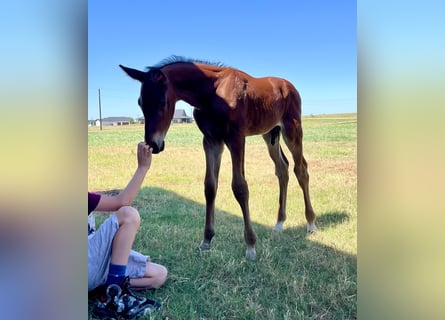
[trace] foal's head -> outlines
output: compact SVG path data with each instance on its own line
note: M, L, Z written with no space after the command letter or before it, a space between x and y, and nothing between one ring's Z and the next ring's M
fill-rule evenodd
M152 147L155 154L163 151L165 144L164 139L172 120L174 112L175 101L169 101L168 96L168 80L163 72L159 69L153 68L146 72L141 71L125 67L121 65L119 66L132 78L141 82L141 88L140 95L138 99L138 103L144 115L145 121L145 142Z

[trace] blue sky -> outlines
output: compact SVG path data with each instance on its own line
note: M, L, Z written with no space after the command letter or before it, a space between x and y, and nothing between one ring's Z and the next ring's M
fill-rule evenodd
M116 1L88 1L88 119L99 118L98 89L101 90L102 117L115 116L137 117L142 115L137 102L140 86L119 68L119 63L139 70L154 64L173 54L187 57L220 62L242 70L256 77L273 76L285 78L293 83L300 92L303 100L303 114L357 112L356 2L348 0L335 1L325 0L297 1L239 1L229 0L218 2L200 0L196 1ZM191 115L191 107L183 102L178 102L175 108L183 108Z

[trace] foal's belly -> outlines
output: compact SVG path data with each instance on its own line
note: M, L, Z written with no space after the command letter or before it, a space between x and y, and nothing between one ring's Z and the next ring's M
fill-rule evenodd
M254 114L249 118L246 119L245 124L245 133L247 136L254 135L259 135L264 134L268 132L281 123L281 116L275 112L265 112L261 114Z
M262 123L256 123L246 128L245 133L246 136L259 135L261 135L267 133L275 127L281 124L278 120L270 119L270 121L260 122Z

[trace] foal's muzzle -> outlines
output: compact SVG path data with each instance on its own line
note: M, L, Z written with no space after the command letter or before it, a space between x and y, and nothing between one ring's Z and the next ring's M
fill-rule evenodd
M151 147L153 151L152 152L153 154L157 154L163 151L165 146L165 142L163 140L160 144L156 142L147 142L147 144Z

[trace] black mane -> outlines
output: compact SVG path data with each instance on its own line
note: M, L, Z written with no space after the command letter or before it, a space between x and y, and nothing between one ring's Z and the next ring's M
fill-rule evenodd
M155 69L159 69L165 67L165 66L177 63L197 63L211 65L219 67L227 67L226 65L220 62L216 62L205 60L196 59L183 57L184 56L172 55L171 56L164 59L155 65L153 66L147 67L147 70Z

